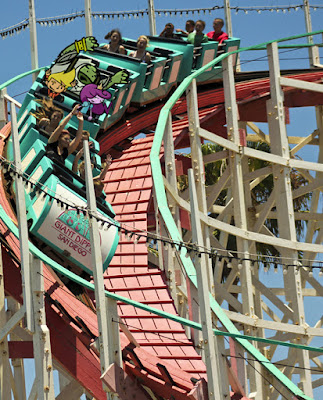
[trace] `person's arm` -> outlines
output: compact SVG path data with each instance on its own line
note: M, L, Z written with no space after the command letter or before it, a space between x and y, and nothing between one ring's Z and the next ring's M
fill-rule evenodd
M166 25L165 27L161 33L160 32L159 37L163 37L163 36L166 31Z
M80 106L81 105L75 105L71 112L61 121L59 125L54 131L49 138L48 141L49 144L54 143L58 140L63 130L68 122L69 122L73 115L76 115Z
M125 55L127 54L127 52L124 46L120 45L119 48L119 53Z
M103 169L101 171L99 175L93 178L94 180L98 180L102 181L104 178L112 162L112 158L110 154L109 153L106 157L105 161L105 165Z
M77 174L78 170L78 165L79 161L83 155L84 149L83 151L83 147L76 155L73 162L72 171Z
M70 154L74 152L78 146L82 139L83 125L84 121L83 116L84 115L80 112L77 113L77 118L79 122L78 127L77 133L75 137L70 143L68 149L68 153Z
M180 33L186 36L188 36L189 33L188 32L181 29L176 29L176 32Z
M146 52L145 58L145 62L148 63L151 61L151 54L148 52Z

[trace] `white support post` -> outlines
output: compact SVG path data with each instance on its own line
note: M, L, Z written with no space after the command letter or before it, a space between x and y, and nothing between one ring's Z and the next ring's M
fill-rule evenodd
M30 254L30 263L32 266L32 275L31 286L30 288L32 293L34 325L33 342L36 381L38 396L38 400L55 400L54 388L53 369L53 364L51 351L50 336L49 330L46 324L46 319L44 295L43 265L41 260Z
M189 132L191 152L191 159L195 182L196 187L199 210L207 216L208 212L205 188L205 175L201 139L199 135L200 128L198 108L198 102L196 80L194 79L192 83L186 91L187 105L188 112ZM206 271L208 279L209 290L214 297L213 273L211 260L208 258L206 261ZM202 225L203 239L203 245L207 248L211 248L209 229L208 225L203 223Z
M219 358L222 357L221 352L216 352L217 342L218 338L214 336L213 330L209 295L208 284L208 278L205 272L207 265L207 255L202 253L200 257L196 255L194 259L194 263L196 271L198 287L198 295L203 338L204 359L207 371L209 400L222 399L229 395L228 388L223 387L222 373L224 372ZM191 212L192 236L193 241L199 246L203 245L203 239L200 219L199 218L199 208L195 183L195 179L193 170L189 169L188 174L190 197Z
M92 23L91 4L91 0L85 0L85 16L86 32L86 36L92 36L93 34Z
M289 152L289 147L285 123L284 106L284 95L280 83L280 74L278 50L277 42L267 45L271 94L271 98L267 102L267 108L269 132L272 153L284 157L287 161L290 159ZM297 241L295 224L290 175L290 168L273 164L274 185L276 194L277 213L278 228L280 237L295 242ZM302 292L301 273L294 268L288 268L287 273L284 277L286 296L286 300L290 302L294 313L294 324L302 326L306 329L305 313ZM307 396L313 397L312 381L310 371L310 361L308 351L300 350L299 353L300 379L300 384L301 388ZM290 259L289 263L297 265L298 261L298 254L296 250L290 249L281 249L281 256ZM298 337L298 343L302 344L306 344L306 336Z
M91 215L96 215L97 211L92 172L88 139L83 142L84 149L85 171L86 191L88 206L90 234L91 248L92 265L95 288L96 309L98 318L99 336L99 346L101 369L102 374L106 371L111 364L116 363L122 367L121 350L119 340L119 327L118 322L114 320L117 313L115 301L108 301L105 295L105 289L104 282L102 257L100 245L100 238L97 219ZM111 393L108 398L114 397Z
M306 28L306 32L308 33L312 32L312 25L310 13L309 0L303 0L303 7L305 18ZM309 53L310 62L310 66L313 67L316 65L320 64L320 61L319 48L316 46L312 47L309 47L308 51ZM307 39L308 44L312 44L314 43L313 39L313 36L308 36Z
M161 236L163 236L162 230L163 231L162 227L163 223L161 215L159 214L158 205L156 200L155 187L153 187L153 197L155 214L156 228L156 235L160 237ZM163 254L161 242L157 242L158 250L158 262L160 270L164 271L165 267Z
M24 365L23 359L13 359L12 357L11 362L13 369L13 375L17 393L18 400L26 400L25 376ZM12 317L14 315L21 309L21 304L17 302L11 297L7 298L8 311ZM14 333L10 333L10 340L14 341L19 340L19 336Z
M178 194L177 181L175 160L174 149L174 142L172 126L172 117L170 112L168 118L168 119L164 136L164 148L165 166L166 178L174 190L176 194ZM179 213L179 209L176 203L171 196L168 196L168 202L170 210L177 226L179 231L181 231L180 218Z
M235 86L232 61L232 56L230 56L223 61L223 81L225 100L227 131L228 139L240 147L240 139L238 121L238 109L236 101ZM241 229L248 230L246 207L243 179L243 171L242 156L229 150L229 161L231 174L231 181L234 211L234 217L235 225ZM237 249L242 261L242 267L240 274L241 286L245 288L242 292L242 301L243 313L253 318L255 315L255 308L253 295L252 274L249 258L249 245L248 240L237 238ZM251 392L257 392L257 400L262 400L262 382L261 375L253 370L250 381L250 388ZM247 327L244 331L248 334L256 336L256 329ZM261 367L256 364L255 368L259 369Z
M232 21L231 16L230 0L224 0L224 4L225 22L225 28L227 33L229 37L233 37ZM241 71L240 60L240 53L237 54L236 71L238 71L236 72Z
M154 4L154 0L148 0L148 11L149 23L150 35L152 35L152 36L157 34L156 29L156 20Z
M9 383L10 381L10 373L9 354L7 336L4 339L0 341L0 400L11 399L11 387ZM2 250L0 245L0 328L6 325L6 314L5 303L4 280L4 275L2 259Z
M174 150L174 140L172 126L172 120L171 113L169 113L166 129L164 135L164 150L165 166L166 178L176 194L178 194L176 170ZM166 265L167 267L169 283L169 287L171 291L173 299L175 300L176 306L178 309L178 303L176 283L176 274L181 274L181 270L178 266L177 270L176 267L178 265L175 252L169 244L167 247L167 257L168 261ZM179 232L181 232L180 214L178 205L174 199L168 193L167 195L169 207ZM181 277L181 281L183 281L184 277Z
M7 89L6 88L0 91L0 129L1 129L5 126L8 121L8 114L7 105L7 101L5 98L5 97L7 93Z
M37 69L38 67L38 52L37 37L36 22L35 9L34 0L29 0L29 21L30 39L31 57L31 61L32 69ZM33 73L33 81L35 81L37 77L37 73Z
M16 202L18 222L20 247L22 275L22 283L24 303L26 310L26 326L28 330L33 331L32 310L32 303L30 291L31 284L30 279L29 248L28 230L27 223L26 213L25 194L22 176L19 174L22 173L21 166L21 159L20 146L18 132L15 104L11 103L11 113L12 135L15 165L18 172L15 177L16 193Z
M233 33L232 26L231 12L230 5L230 0L224 0L224 4L225 20L225 25L226 31L229 37L232 37Z
M316 106L316 120L319 133L319 143L318 147L319 147L318 163L323 163L323 106ZM305 242L312 243L316 228L316 221L312 220L307 222L307 230L306 235ZM311 205L310 212L318 212L319 202L321 191L318 189L313 192L311 200ZM304 252L303 258L308 259L315 258L315 254L308 252ZM315 172L315 180L323 180L323 172Z

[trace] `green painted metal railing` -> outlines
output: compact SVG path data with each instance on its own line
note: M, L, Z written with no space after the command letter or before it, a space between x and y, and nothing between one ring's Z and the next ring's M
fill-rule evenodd
M183 80L183 81L161 110L154 137L150 158L156 199L159 211L164 221L170 236L173 241L183 241L169 209L165 190L163 180L162 170L160 162L160 151L168 119L172 108L178 100L188 88L194 79L204 72L232 54L235 54L250 50L262 50L269 44L276 42L283 42L298 39L323 33L323 30L307 34L299 35L267 42L254 46L242 48L219 56L206 65ZM296 396L303 399L310 400L311 398L307 396L290 380L275 366L268 361L254 346L245 339L236 337L237 342L272 374L289 390ZM240 333L210 293L210 303L212 311L216 314L223 326L227 329L230 334L235 333ZM184 247L179 250L181 261L185 269L187 275L193 284L197 287L197 282L195 269L190 257L186 257L187 250Z
M174 321L194 329L202 331L202 327L201 324L195 322L176 315L172 314L166 312L116 294L108 291L105 291L106 296L116 301L119 301L124 303L154 314ZM46 255L29 241L29 249L31 253L53 269L86 288L94 291L94 284L91 283L63 267ZM241 338L249 340L253 340L274 345L278 345L321 353L323 354L323 348L319 348L311 346L301 345L292 343L284 342L277 340L261 338L256 337L239 333L233 333L220 331L216 329L213 329L214 334L218 336L226 336L234 338ZM17 226L13 222L0 205L0 218L11 232L19 239L19 234Z
M17 77L12 78L0 85L0 91L12 84L21 79L34 73L41 71L41 70L49 68L48 66L44 66L21 74L16 76Z

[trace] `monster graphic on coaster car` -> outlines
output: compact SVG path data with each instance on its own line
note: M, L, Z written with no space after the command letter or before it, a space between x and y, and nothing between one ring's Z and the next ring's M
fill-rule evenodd
M93 114L99 116L105 113L108 114L112 104L107 105L107 101L111 99L111 95L108 91L103 89L101 85L97 86L96 84L89 84L84 86L80 94L80 98L82 102L82 106L81 112L84 114L89 111L90 114L88 118L91 121L93 117ZM128 71L122 70L111 76L107 85L106 90L116 84L122 84L127 83L129 75Z
M129 74L125 69L114 74L99 68L99 62L90 58L85 55L80 54L80 51L92 51L99 45L93 36L88 36L76 41L68 46L60 52L53 65L46 73L44 83L48 89L41 88L41 93L60 102L64 101L63 93L68 91L79 97L81 92L86 85L95 85L102 90L105 91L116 84L124 84L128 82ZM108 97L103 98L108 100ZM97 115L101 115L99 112Z

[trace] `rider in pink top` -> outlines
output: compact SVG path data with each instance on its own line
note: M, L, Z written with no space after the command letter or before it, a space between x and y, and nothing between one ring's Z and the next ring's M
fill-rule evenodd
M223 19L219 18L215 18L217 19L214 19L213 24L214 31L211 31L207 33L207 37L211 39L219 42L220 45L224 40L228 39L228 37L227 33L223 32L222 29L224 25L224 23Z

